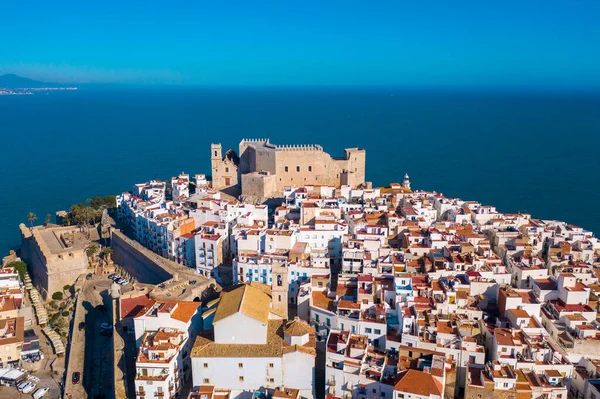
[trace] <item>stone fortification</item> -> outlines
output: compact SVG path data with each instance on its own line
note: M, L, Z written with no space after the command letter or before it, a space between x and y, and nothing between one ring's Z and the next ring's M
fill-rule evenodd
M85 251L86 243L82 242L74 242L72 246L67 246L63 238L65 234L77 234L78 227L43 227L37 226L32 229L27 228L24 224L20 224L21 238L21 257L29 266L32 282L44 299L48 300L53 293L59 291L66 285L71 285L82 274L86 273L88 261Z
M337 187L348 185L354 188L365 183L366 150L358 148L351 148L345 149L343 158L333 158L319 145L274 145L267 139L243 139L239 145L239 156L230 149L225 157L221 157L221 144L213 144L211 149L213 188L218 189L241 183L242 195L251 197L264 198L280 193L285 187L311 185L327 185Z

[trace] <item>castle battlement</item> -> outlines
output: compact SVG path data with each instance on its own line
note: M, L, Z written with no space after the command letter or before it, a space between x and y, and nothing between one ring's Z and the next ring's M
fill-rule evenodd
M277 145L276 144L275 149L282 151L317 151L321 152L323 151L323 147L319 145L315 144L300 144L298 145Z
M269 143L269 139L268 138L264 139L260 138L259 139L253 138L251 139L242 139L242 143L263 143L267 144Z

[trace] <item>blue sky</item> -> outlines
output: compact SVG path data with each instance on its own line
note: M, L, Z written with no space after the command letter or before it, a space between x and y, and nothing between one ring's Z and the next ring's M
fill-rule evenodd
M0 73L13 73L38 79L65 82L100 82L223 85L392 85L431 86L600 86L600 1L529 0L492 2L478 0L400 1L283 1L110 1L8 1L2 3L2 21L0 28Z

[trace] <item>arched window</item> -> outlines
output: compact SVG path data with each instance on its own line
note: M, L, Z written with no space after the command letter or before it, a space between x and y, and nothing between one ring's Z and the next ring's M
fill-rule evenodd
M285 172L288 172L288 166L285 166Z
M215 158L217 156L217 152L215 149L214 154Z
M300 172L300 166L296 166L296 171L299 172Z
M227 173L229 172L229 168L226 167L225 170L226 174Z
M312 172L312 166L308 166L308 171L311 172Z

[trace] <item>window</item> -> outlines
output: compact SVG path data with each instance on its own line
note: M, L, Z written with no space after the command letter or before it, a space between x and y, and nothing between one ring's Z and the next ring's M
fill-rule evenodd
M239 382L243 382L244 381L244 377L243 376L239 376Z
M385 397L385 392L381 392L381 397Z
M208 368L208 363L205 363L203 364L204 368Z
M270 383L274 383L274 378L268 378L268 382Z
M372 333L372 329L370 328L365 328L365 333L369 333L368 334Z
M373 388L372 391L372 393L376 393L377 392L375 388Z
M502 384L504 385L504 388L506 388L510 385L507 383Z
M285 172L288 172L288 166L284 166L286 167L284 168Z
M238 363L238 368L243 368L243 363Z
M274 366L274 364L273 363L269 363L269 368L273 368Z
M227 166L225 169L226 174L227 173L229 172L229 168Z
M217 156L217 152L215 149L214 154L214 156L217 157L218 155Z
M300 172L300 166L296 166L296 171L299 172Z
M208 378L204 378L203 381L204 384L208 384L210 383L210 379Z
M329 328L331 326L330 321L330 319L328 318L326 318L326 324Z
M308 166L308 171L311 172L312 172L312 166Z
M374 330L375 334L381 334L381 330L380 329L376 329Z

